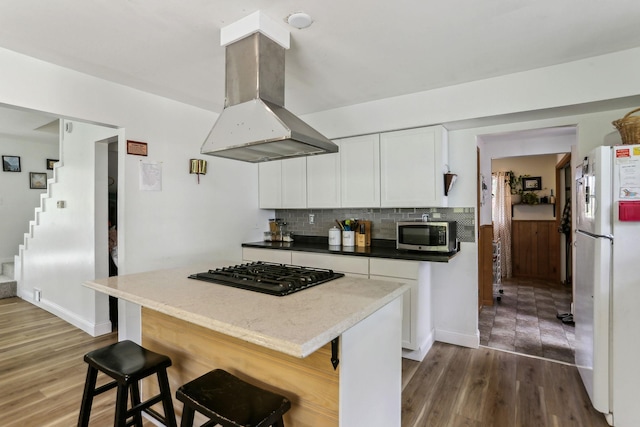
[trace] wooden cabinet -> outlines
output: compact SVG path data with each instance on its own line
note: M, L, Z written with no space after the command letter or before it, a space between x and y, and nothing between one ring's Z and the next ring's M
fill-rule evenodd
M260 163L259 166L259 207L266 209L291 208L306 208L306 158L301 157L292 159Z
M380 207L380 163L379 134L373 134L343 139L339 140L340 148L341 194L341 207Z
M380 136L380 167L381 207L434 207L447 206L447 198L444 194L444 175L447 171L448 154L446 129L440 125L430 127L383 133Z
M536 278L559 282L560 278L559 267L559 235L555 221L513 221L512 223L512 272L514 277Z
M341 207L340 186L341 180L340 163L340 153L334 153L307 157L307 208L337 208ZM339 141L335 143L339 145Z

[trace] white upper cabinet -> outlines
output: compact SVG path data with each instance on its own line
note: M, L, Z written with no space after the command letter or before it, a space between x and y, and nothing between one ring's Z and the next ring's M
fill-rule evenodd
M305 156L297 158L282 160L282 208L305 208L307 205L307 165Z
M341 206L340 191L341 174L340 169L340 152L336 153L326 154L307 157L307 208L337 208Z
M341 194L341 207L380 207L380 145L379 134L374 134L343 139L339 140L340 148Z
M293 208L306 208L306 157L276 161L265 162L259 164L259 207L266 209Z
M274 209L281 208L282 202L282 176L281 161L272 161L268 162L259 163L259 208Z
M380 177L381 207L438 207L447 206L447 198L444 194L444 175L447 171L448 154L446 129L440 125L431 127L384 133L380 134Z

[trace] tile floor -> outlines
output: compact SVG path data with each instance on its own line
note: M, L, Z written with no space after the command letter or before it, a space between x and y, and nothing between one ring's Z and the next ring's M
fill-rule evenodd
M570 312L571 290L569 286L557 285L544 281L532 279L507 279L502 286L503 292L500 303L494 299L494 305L482 307L479 317L480 344L491 348L507 350L574 364L574 326L563 324L555 315Z

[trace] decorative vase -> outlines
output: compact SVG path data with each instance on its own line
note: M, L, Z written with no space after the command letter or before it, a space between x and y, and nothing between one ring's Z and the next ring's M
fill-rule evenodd
M522 196L519 194L512 194L511 197L511 203L514 204L520 204L522 200Z

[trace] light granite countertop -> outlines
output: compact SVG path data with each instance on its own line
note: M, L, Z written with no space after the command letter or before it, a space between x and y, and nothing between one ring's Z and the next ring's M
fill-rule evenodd
M312 287L296 293L281 297L190 279L188 275L234 264L233 262L214 262L208 264L118 276L84 282L86 287L207 328L227 335L296 357L305 358L368 316L400 296L409 289L409 285L392 282L345 277Z

